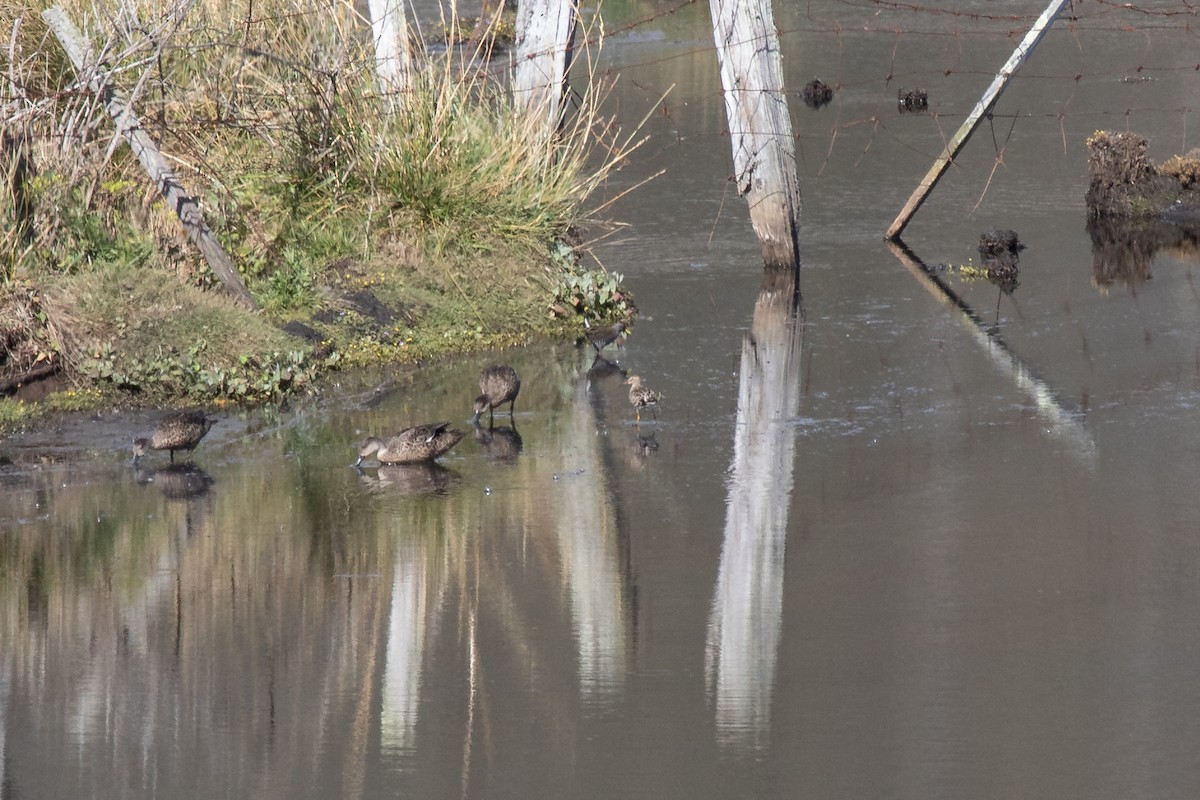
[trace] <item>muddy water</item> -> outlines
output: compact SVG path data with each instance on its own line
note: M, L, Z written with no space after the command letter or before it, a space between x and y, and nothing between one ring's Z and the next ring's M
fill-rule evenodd
M1131 116L1167 156L1194 135L1179 107L1196 101L1187 68L1138 85L1118 82L1145 57L1144 40L1112 26L1046 39L1032 80L1006 93L997 114L1022 114L985 195L996 148L984 130L905 233L909 252L889 250L879 238L1010 45L991 36L907 47L863 28L890 22L840 5L823 17L809 8L782 21L793 87L815 75L847 87L826 110L796 109L805 210L801 285L764 281L742 204L727 191L728 149L702 8L690 8L610 40L605 57L623 72L617 95L626 119L674 83L666 111L649 121L650 140L611 192L662 166L668 173L614 208L633 225L599 252L634 288L644 316L611 367L578 348L548 345L499 354L525 377L514 419L499 414L491 436L469 436L434 469L352 468L354 440L416 421L451 419L464 428L482 355L401 375L360 375L288 411L225 414L188 464L173 468L157 453L134 470L120 447L154 419L103 415L4 443L15 464L0 469L0 797L53 797L1185 797L1198 783L1200 604L1200 428L1200 305L1191 256L1170 250L1125 260L1137 269L1105 270L1083 225L1084 136ZM980 230L1013 227L1027 244L1015 293L920 268L974 257ZM896 115L887 68L925 83L942 118ZM619 370L638 373L663 394L658 420L635 425ZM921 28L945 32L963 20L919 17ZM951 65L979 75L938 80ZM1155 47L1159 67L1170 67L1171 48Z

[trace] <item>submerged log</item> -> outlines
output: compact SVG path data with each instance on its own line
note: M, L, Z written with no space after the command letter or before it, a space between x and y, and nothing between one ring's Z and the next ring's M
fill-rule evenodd
M95 53L63 10L56 5L42 11L42 17L60 42L82 80L99 97L103 99L120 135L126 139L133 153L183 225L188 236L202 253L213 272L239 304L255 310L258 306L242 281L231 259L205 222L197 200L185 191L178 177L134 114L124 97L109 81L107 75L99 69L99 63Z
M748 200L752 225L761 245L766 266L799 268L798 232L801 201L796 174L795 142L785 93L779 39L769 0L709 0L731 139L737 190Z

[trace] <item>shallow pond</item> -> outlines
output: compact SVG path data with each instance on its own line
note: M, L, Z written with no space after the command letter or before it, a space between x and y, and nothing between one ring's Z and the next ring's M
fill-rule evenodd
M970 16L891 11L881 4L803 3L779 19L791 88L818 76L838 89L828 108L795 107L804 208L801 285L765 281L743 201L733 195L721 96L704 7L613 3L604 62L621 75L611 102L621 122L632 126L670 89L644 128L652 137L607 190L612 197L660 168L665 174L617 202L609 214L631 223L597 248L606 267L625 274L643 313L631 337L598 363L589 348L545 344L388 375L357 375L287 410L225 414L190 459L174 467L158 452L131 466L126 442L154 425L153 414L66 419L58 429L9 439L0 487L0 797L1135 797L1190 797L1199 781L1200 519L1200 306L1193 254L1179 248L1121 255L1096 250L1085 226L1086 136L1099 127L1146 133L1156 160L1192 147L1196 133L1194 47L1179 18L1084 6L1094 17L1059 23L905 233L908 251L885 246L883 232L1028 25L1003 14L1039 12L1013 3L973 2ZM446 418L466 431L479 368L500 358L524 377L514 417L463 441L433 468L351 468L358 438ZM1012 227L1026 244L1015 292L919 266L976 260L980 231ZM636 373L664 395L657 416L636 423L621 376ZM896 90L918 85L929 91L931 114L899 115Z

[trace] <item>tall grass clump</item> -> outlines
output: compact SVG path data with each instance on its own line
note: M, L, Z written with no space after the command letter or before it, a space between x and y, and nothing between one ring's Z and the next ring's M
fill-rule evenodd
M457 47L428 52L416 41L414 67L401 91L381 92L369 24L351 5L302 0L62 0L61 6L111 70L108 76L172 164L264 312L236 321L210 311L225 302L213 275L139 166L96 94L78 84L74 69L38 14L48 1L0 0L0 22L10 46L0 49L0 74L8 74L0 128L0 291L38 297L38 313L54 331L48 355L77 377L91 373L101 352L106 373L144 374L121 366L152 363L162 352L193 353L193 372L232 371L264 356L246 351L258 340L274 352L286 346L277 327L299 321L325 339L291 346L322 351L351 347L354 335L382 342L379 327L390 321L395 342L448 341L454 331L473 331L473 338L537 326L553 296L561 265L550 257L555 242L584 217L583 204L635 144L615 133L599 113L605 86L576 79L578 101L557 133L512 103L501 68ZM213 333L227 324L239 328L237 337ZM156 342L151 330L176 339Z

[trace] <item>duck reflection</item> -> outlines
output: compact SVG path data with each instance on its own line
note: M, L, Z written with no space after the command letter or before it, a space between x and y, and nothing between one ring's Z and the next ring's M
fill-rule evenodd
M474 424L474 438L487 458L492 461L505 464L514 464L523 448L523 441L521 436L514 426L489 427L485 429L478 424Z
M588 383L594 383L615 376L625 377L625 370L617 363L608 359L597 353L593 359L587 371L586 375Z
M153 484L168 500L189 500L203 496L208 492L214 481L210 475L193 463L174 463L150 470L143 469L140 465L135 466L135 480L140 484Z
M638 433L630 443L627 452L626 462L632 469L639 470L643 469L649 458L660 449L656 437L656 432L652 431L648 434Z
M374 470L357 469L360 479L364 486L373 491L384 491L410 495L437 494L445 494L462 479L457 472L433 462L401 465L380 465Z
M755 749L764 745L769 726L769 711L782 619L785 536L793 473L795 429L787 423L798 415L800 396L800 362L802 319L796 273L769 271L755 307L751 331L744 337L741 357L734 448L721 559L708 627L706 649L706 677L714 707L719 742L728 747Z

